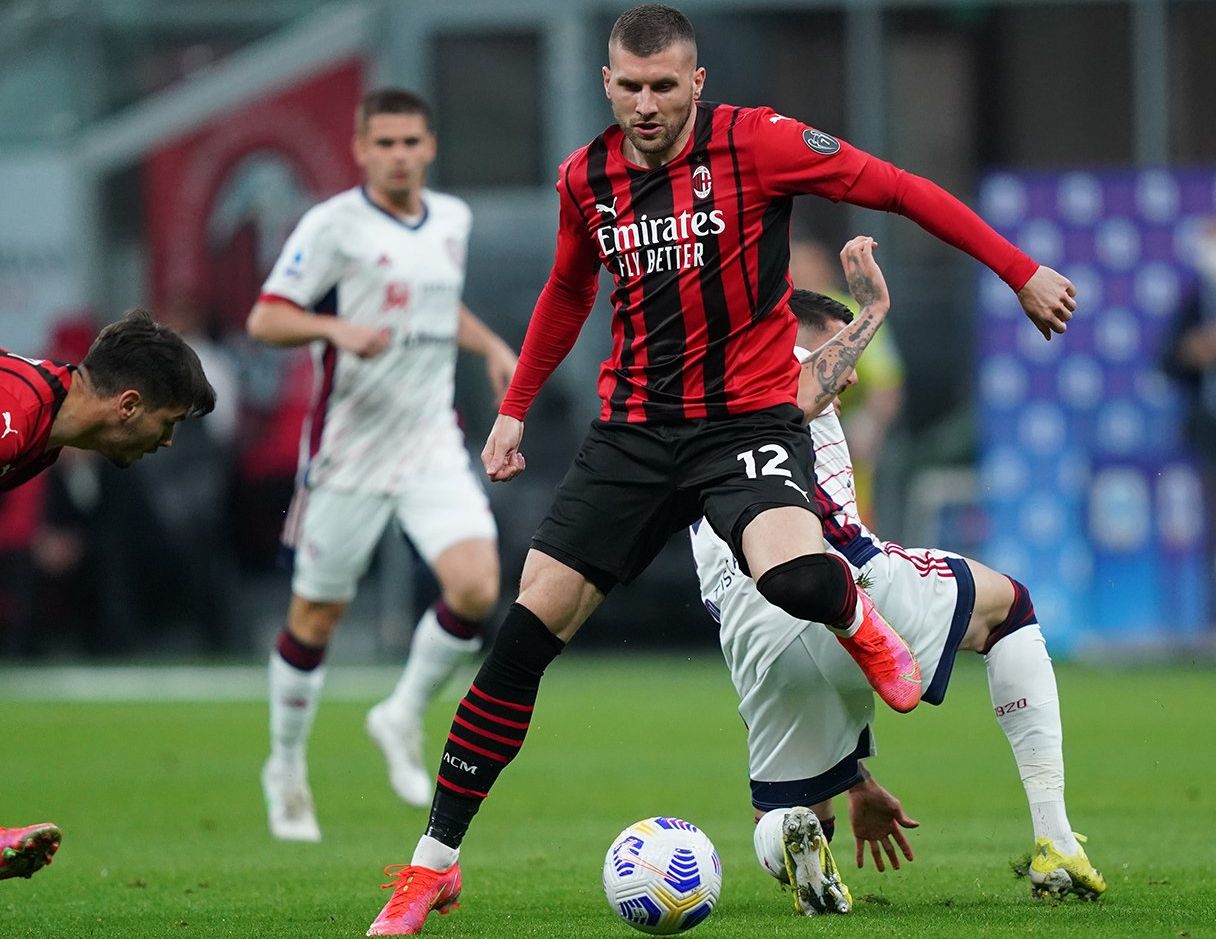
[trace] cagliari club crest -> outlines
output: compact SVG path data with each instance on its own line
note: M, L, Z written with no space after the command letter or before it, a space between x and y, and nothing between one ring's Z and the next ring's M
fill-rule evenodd
M710 195L712 186L712 177L708 166L702 164L695 167L692 173L692 190L695 197L699 199L707 198Z

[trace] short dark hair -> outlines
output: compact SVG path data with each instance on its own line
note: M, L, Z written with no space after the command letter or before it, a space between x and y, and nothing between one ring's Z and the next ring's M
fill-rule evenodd
M818 331L830 329L833 319L845 326L853 321L854 315L848 307L833 298L813 291L795 288L789 300L789 305L798 322L799 326Z
M356 133L361 134L366 132L370 118L379 114L416 114L423 117L429 131L433 127L433 116L429 104L419 95L411 91L394 87L385 87L371 90L364 95L356 109L355 118Z
M211 412L215 405L215 392L207 379L197 354L176 332L156 322L149 311L138 307L125 312L120 319L101 330L81 363L96 393L102 397L112 397L128 389L137 390L151 409L185 407L187 417L199 417Z
M609 46L616 44L631 54L642 57L652 56L679 42L686 42L696 49L696 39L692 24L682 12L671 7L659 4L643 4L627 10L616 20L609 37Z

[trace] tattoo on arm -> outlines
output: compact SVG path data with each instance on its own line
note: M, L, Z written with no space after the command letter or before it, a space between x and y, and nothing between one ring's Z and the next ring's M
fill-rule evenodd
M846 263L846 278L850 291L862 309L870 305L878 296L878 291L875 286L873 279L863 271L859 258L850 255Z
M818 382L814 410L818 411L843 388L846 377L855 366L860 356L884 321L886 315L880 316L864 305L857 318L811 355L810 366Z

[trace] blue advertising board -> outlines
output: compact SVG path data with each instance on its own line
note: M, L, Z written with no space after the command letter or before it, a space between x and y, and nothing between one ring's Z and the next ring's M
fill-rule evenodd
M1025 317L1012 291L986 271L978 285L978 378L981 488L989 525L982 559L1028 585L1053 650L1066 652L1091 643L1125 644L1192 637L1204 630L1209 582L1204 569L1205 543L1201 485L1185 440L1181 396L1160 368L1162 346L1196 278L1189 261L1203 225L1216 215L1216 172L1209 170L1115 170L1050 173L993 172L982 181L979 213L1036 260L1067 275L1078 289L1078 310L1066 334L1046 342Z

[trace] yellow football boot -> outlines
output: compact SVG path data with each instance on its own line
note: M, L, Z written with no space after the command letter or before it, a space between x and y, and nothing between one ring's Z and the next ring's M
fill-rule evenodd
M1036 898L1049 897L1060 900L1071 894L1086 900L1096 900L1106 891L1106 882L1102 875L1090 862L1083 847L1079 847L1074 855L1065 855L1058 851L1051 839L1040 837L1035 839L1034 850L1028 872L1032 885L1032 893ZM1087 840L1084 835L1073 833L1078 842L1083 846Z
M794 910L807 916L823 913L849 913L852 907L852 899L848 887L843 883L819 821L810 808L794 807L787 813L782 826L783 853L789 882L793 889Z

